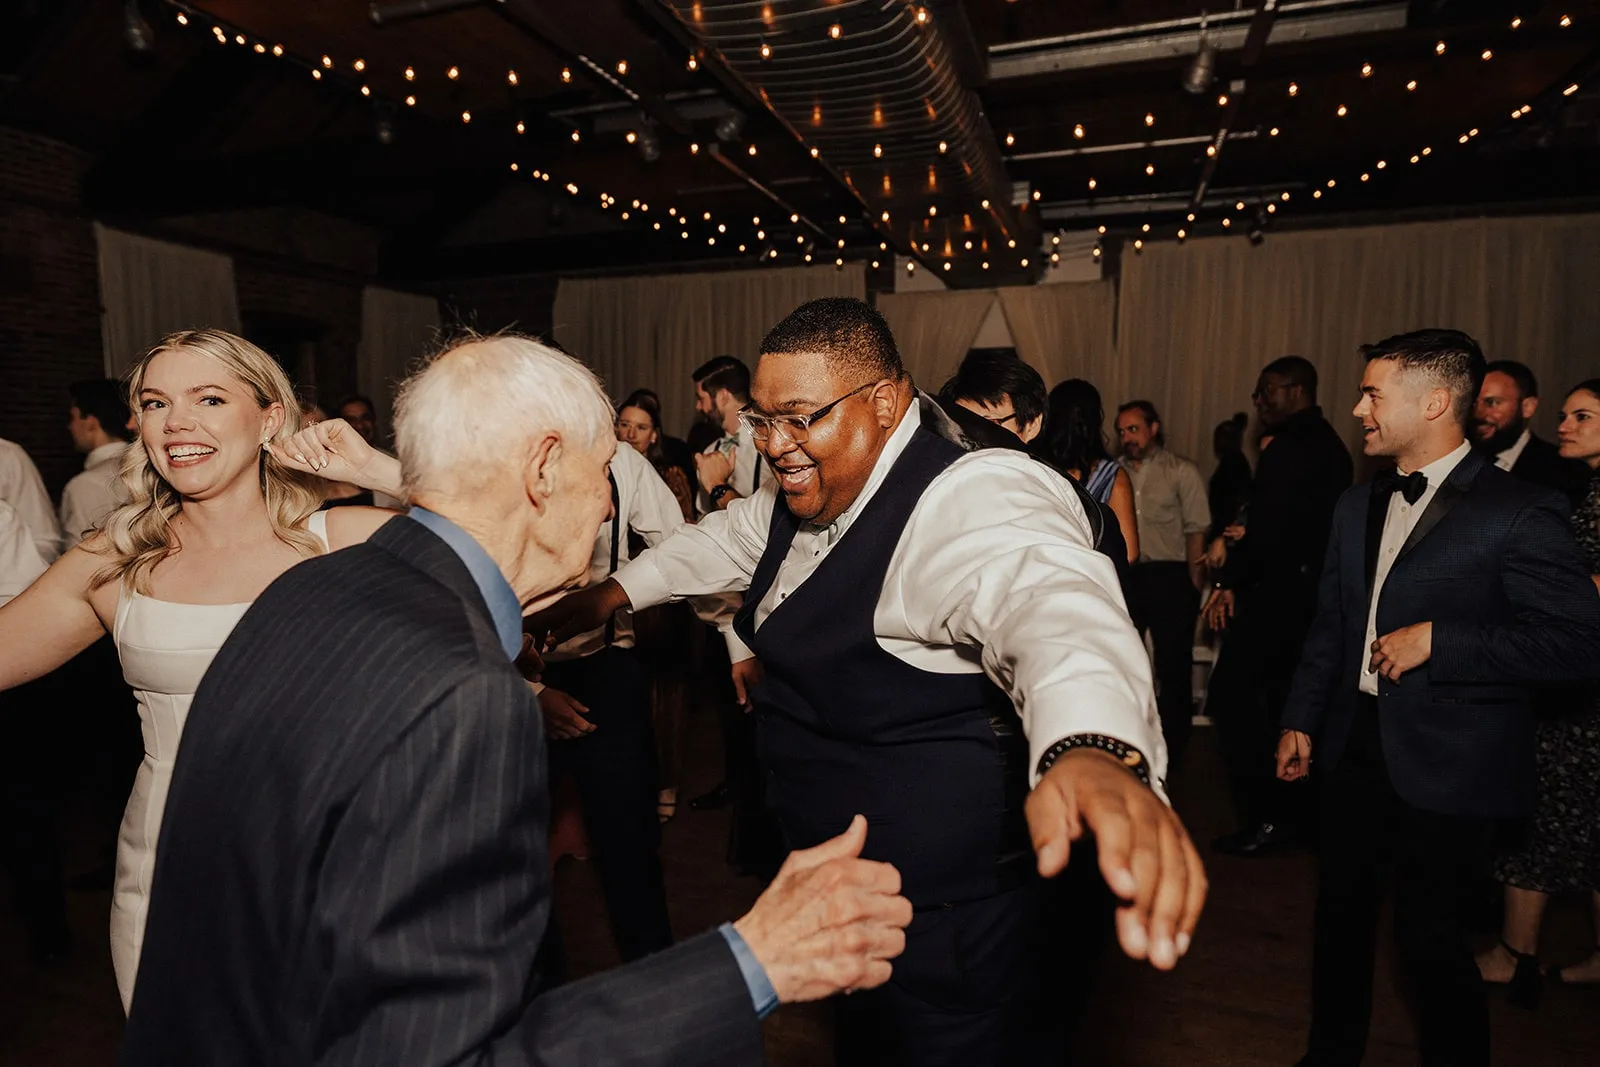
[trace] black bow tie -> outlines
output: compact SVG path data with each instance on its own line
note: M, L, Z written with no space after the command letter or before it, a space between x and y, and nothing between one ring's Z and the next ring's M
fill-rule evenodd
M1375 480L1375 487L1378 492L1385 495L1400 492L1408 504L1414 505L1424 494L1427 488L1427 477L1420 470L1409 475L1402 475L1396 470L1389 470L1379 475Z

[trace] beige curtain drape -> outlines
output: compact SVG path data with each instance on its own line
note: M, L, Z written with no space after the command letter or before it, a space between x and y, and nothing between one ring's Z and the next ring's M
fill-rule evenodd
M107 377L119 377L165 335L182 329L211 327L240 333L241 324L232 259L228 256L114 230L95 223L101 298L104 363Z
M1019 357L1039 371L1050 386L1068 378L1085 378L1115 396L1123 389L1113 336L1116 308L1116 291L1110 281L1000 288L997 292Z
M361 339L358 348L357 380L360 390L374 400L380 427L392 427L392 407L397 387L437 345L440 333L439 301L433 297L368 286L363 290Z
M967 352L997 298L993 289L878 294L876 307L891 329L904 366L919 387L930 392L938 390L954 372Z
M840 270L830 266L696 274L561 280L554 305L554 336L562 346L596 370L615 400L640 387L654 388L661 396L665 429L681 436L692 418L694 395L690 375L698 365L719 354L735 354L753 367L763 335L806 300L834 296L865 298L865 274L859 263Z
M1565 216L1466 220L1271 235L1260 247L1231 237L1147 246L1142 255L1124 257L1118 324L1119 375L1102 387L1108 407L1138 396L1154 401L1163 416L1170 446L1209 467L1211 427L1235 411L1250 410L1249 397L1261 365L1283 354L1303 354L1319 368L1322 405L1354 450L1360 446L1357 425L1351 416L1364 364L1358 345L1427 326L1463 329L1478 339L1488 359L1515 358L1529 365L1540 379L1544 397L1536 428L1550 436L1565 388L1600 369L1593 342L1600 327L1600 216Z

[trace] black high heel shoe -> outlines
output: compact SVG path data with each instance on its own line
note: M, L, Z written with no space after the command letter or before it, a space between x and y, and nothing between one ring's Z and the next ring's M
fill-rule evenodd
M1515 969L1508 985L1507 1000L1512 1005L1530 1010L1537 1007L1542 989L1542 975L1536 955L1517 951L1501 939L1501 947L1515 959Z

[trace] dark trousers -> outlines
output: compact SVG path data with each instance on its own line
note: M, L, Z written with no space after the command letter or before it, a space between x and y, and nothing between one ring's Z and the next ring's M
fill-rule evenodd
M1311 791L1305 783L1283 783L1275 777L1275 756L1282 714L1315 604L1314 589L1308 604L1296 598L1270 597L1259 591L1238 593L1235 615L1226 632L1208 686L1206 710L1215 725L1240 823L1246 829L1266 823L1311 831Z
M1066 1055L1065 1033L1073 1005L1064 1003L1055 979L1072 974L1077 960L1058 955L1058 924L1063 921L1058 884L1035 881L1026 887L980 901L918 910L907 931L906 951L894 961L893 978L881 988L837 998L836 1050L838 1067L976 1067L1063 1061Z
M65 946L68 933L66 899L58 818L62 794L65 762L62 752L69 738L62 701L65 691L59 672L0 693L0 721L7 724L15 750L28 754L9 767L0 786L0 826L4 826L5 864L11 876L15 903L28 938L30 952L37 958Z
M1200 604L1199 593L1191 580L1187 564L1179 562L1152 562L1136 564L1131 570L1128 585L1128 600L1131 617L1139 629L1150 633L1154 649L1154 670L1158 693L1158 707L1170 759L1175 761L1184 749L1192 729L1192 674L1194 633Z
M1382 899L1391 880L1395 891L1394 920L1406 985L1415 1002L1423 1067L1488 1067L1489 1027L1487 999L1469 941L1473 886L1490 841L1492 825L1488 820L1423 811L1402 801L1391 784L1377 732L1376 701L1366 697L1347 750L1323 784L1322 854L1315 924L1312 1022L1308 1063L1321 1067L1352 1067L1362 1061L1369 1030L1377 933Z
M551 780L566 772L573 773L579 791L586 830L595 852L614 935L623 960L634 960L673 944L659 851L660 827L656 813L657 791L649 682L634 651L611 647L577 660L547 664L542 680L547 686L567 693L586 706L596 730L580 738L550 743Z

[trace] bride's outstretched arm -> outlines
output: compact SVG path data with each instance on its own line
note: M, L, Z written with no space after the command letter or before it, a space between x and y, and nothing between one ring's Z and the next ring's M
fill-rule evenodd
M279 444L268 445L275 458L289 468L317 475L330 481L350 483L400 500L405 499L399 460L374 448L343 419L330 419L313 424Z
M97 572L107 565L107 560L81 544L63 555L19 595L0 608L0 689L7 689L34 680L59 667L103 636L106 630L90 601L90 587ZM92 545L98 541L97 536L84 544Z

